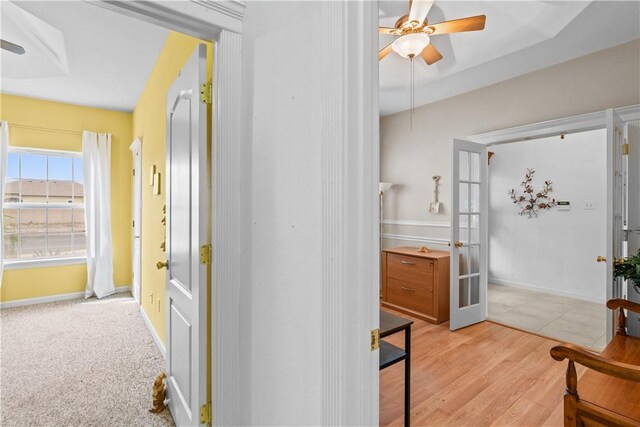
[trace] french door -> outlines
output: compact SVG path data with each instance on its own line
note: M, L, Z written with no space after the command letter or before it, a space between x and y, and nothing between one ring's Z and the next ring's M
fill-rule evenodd
M628 149L627 145L625 149L624 124L613 109L608 109L606 113L607 143L607 253L605 258L598 257L598 261L604 261L606 265L606 294L607 300L614 298L625 298L625 284L622 278L613 278L613 267L616 260L626 256L628 233L627 208L628 204L626 187L628 179L627 163L625 154ZM612 339L615 331L615 315L614 311L609 311L607 319L606 332L608 342Z
M486 320L487 314L487 215L488 211L487 200L487 149L485 145L462 140L454 139L453 144L452 173L452 208L450 286L450 330L456 330Z

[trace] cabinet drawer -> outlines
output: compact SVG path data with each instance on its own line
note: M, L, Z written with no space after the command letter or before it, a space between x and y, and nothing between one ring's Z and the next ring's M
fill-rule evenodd
M413 284L393 279L387 279L387 300L389 303L404 307L411 310L430 315L433 315L433 293L434 292L418 288Z
M395 254L387 253L387 277L411 283L416 285L425 291L433 289L433 261L426 259Z

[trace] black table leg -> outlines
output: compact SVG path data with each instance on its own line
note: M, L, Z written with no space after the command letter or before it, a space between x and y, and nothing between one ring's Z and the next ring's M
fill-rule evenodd
M405 388L405 405L404 409L405 419L404 421L405 427L410 427L410 383L411 379L410 370L411 342L411 325L407 325L409 326L405 330L405 351L406 355L405 360L405 378L404 382Z

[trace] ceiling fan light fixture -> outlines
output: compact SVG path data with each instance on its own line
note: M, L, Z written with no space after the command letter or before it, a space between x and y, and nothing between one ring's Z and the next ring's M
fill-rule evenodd
M405 58L412 58L419 55L430 42L430 39L428 35L423 33L411 33L398 38L392 43L391 47L396 53Z

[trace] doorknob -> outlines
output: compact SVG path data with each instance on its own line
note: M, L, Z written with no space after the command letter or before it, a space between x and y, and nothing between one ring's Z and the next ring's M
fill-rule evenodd
M456 241L454 245L458 248L463 247L464 244L462 242L458 241Z
M169 265L168 260L163 261L158 261L156 265L157 269L159 270L163 268L164 268L168 269Z
M606 257L602 256L597 256L596 261L599 262L606 262Z

